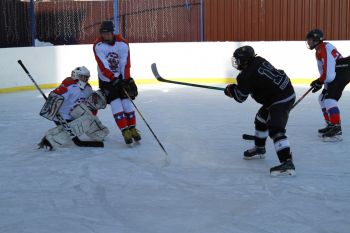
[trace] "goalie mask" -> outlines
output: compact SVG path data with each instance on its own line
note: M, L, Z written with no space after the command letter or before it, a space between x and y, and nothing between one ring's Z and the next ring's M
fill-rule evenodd
M80 67L78 67L73 70L71 74L71 78L75 80L78 80L77 84L78 84L81 89L84 89L89 79L90 75L90 71L84 66Z
M105 108L107 104L105 95L104 94L101 90L98 90L94 92L87 98L86 103L87 107L88 106L90 110L94 111L95 110L103 109Z

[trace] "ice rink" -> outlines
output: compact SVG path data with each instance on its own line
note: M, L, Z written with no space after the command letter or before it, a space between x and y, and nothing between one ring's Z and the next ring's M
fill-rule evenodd
M38 91L32 91L0 95L0 233L7 233L301 233L349 233L350 226L350 92L345 90L339 106L342 115L343 141L338 143L326 143L321 141L317 134L317 129L324 126L320 109L317 100L318 94L310 94L291 112L287 130L296 167L297 177L275 178L269 176L269 169L279 163L272 143L268 141L266 158L262 160L248 161L242 159L243 151L251 147L254 143L240 139L243 133L253 133L255 114L259 107L251 98L241 105L219 91L172 85L159 84L155 86L140 87L139 97L134 101L169 153L170 165L165 167L165 155L138 114L138 126L143 138L140 144L131 148L126 146L112 116L109 106L98 114L101 120L111 131L105 142L105 148L78 148L72 144L52 152L36 149L36 145L47 130L55 125L38 115L44 101ZM307 87L296 87L297 98L307 91Z

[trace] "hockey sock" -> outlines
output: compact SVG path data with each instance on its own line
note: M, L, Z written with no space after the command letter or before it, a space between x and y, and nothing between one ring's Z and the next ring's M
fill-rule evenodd
M330 122L330 120L328 112L326 108L322 108L323 115L326 122L326 123Z
M288 140L286 136L284 134L283 136L279 136L274 139L274 144L276 152L278 156L280 162L282 163L292 158L290 151L290 145Z
M337 105L337 101L333 99L325 99L324 102L327 109L328 115L329 115L329 119L330 123L335 124L340 124L340 113L339 109Z
M262 131L256 130L255 133L255 146L260 147L265 147L267 136L268 138L268 131L266 130L267 131Z
M124 112L120 112L115 114L114 115L114 116L116 123L119 128L119 129L123 130L128 127L127 123L127 119Z
M125 112L125 115L127 120L127 124L130 128L131 127L136 125L136 119L135 112L133 111L131 112Z

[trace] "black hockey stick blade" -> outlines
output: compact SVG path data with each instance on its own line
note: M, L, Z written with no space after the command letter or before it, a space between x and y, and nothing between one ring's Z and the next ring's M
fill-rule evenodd
M80 140L77 136L71 139L73 140L73 141L76 146L81 147L104 147L104 143L100 141L84 141Z
M160 75L157 69L156 63L153 63L151 66L152 71L157 80L161 82L173 83L174 84L190 86L195 87L210 89L218 90L223 91L225 90L225 88L219 87L210 86L197 84L191 83L182 82L169 80L165 79L161 76Z
M255 136L254 135L244 134L243 133L242 138L245 140L255 140Z

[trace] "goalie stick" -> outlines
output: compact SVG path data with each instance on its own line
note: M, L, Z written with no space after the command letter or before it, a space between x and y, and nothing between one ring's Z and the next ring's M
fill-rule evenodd
M218 90L223 91L226 89L224 88L211 86L196 84L183 82L168 80L161 77L157 69L156 63L153 63L151 66L152 71L156 79L161 82L164 82L176 84L189 86L202 88Z
M69 135L76 146L81 147L104 147L104 143L103 142L95 141L82 141L77 137L64 118L63 118L58 112L56 116L58 120L58 121L60 124ZM38 85L25 66L22 62L21 60L18 60L19 65L20 65L31 80L34 84L38 91L41 93L45 100L47 100L47 97Z

